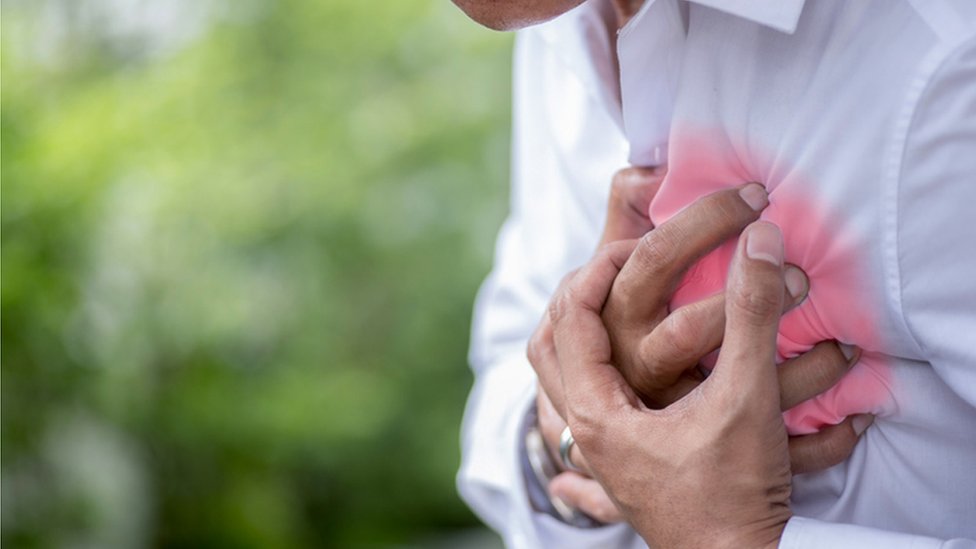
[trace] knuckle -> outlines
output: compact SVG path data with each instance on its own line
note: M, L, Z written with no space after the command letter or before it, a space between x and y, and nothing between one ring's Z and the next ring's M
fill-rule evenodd
M699 338L702 331L702 323L692 315L682 312L676 312L667 317L658 328L662 330L661 337L668 347L656 358L663 359L673 358L678 359L684 359L692 356L699 352Z
M615 195L627 199L638 189L654 181L654 171L644 168L631 166L618 170L613 176L611 182L611 195Z
M563 277L557 289L550 300L547 309L547 314L551 325L555 326L565 315L571 303L572 295L572 281L578 271L574 270Z
M742 213L741 200L738 196L738 191L734 190L721 191L713 193L700 199L701 205L709 211L709 216L715 223L724 227L737 226L744 223L746 221Z
M756 287L740 288L732 293L733 305L745 314L747 318L760 324L764 324L778 317L781 312L782 296L782 291L773 291L768 285L764 287Z
M543 327L540 326L528 341L526 350L526 354L530 364L537 366L542 360L546 353L548 341L547 340L543 333Z
M562 313L560 301L561 300L560 294L556 294L551 298L547 307L547 315L550 323L554 325L557 323Z
M634 253L634 259L641 271L652 276L663 274L677 258L678 240L675 231L665 226L659 228L644 235Z
M616 214L626 213L630 207L635 193L635 184L637 179L631 175L627 169L615 172L611 184L609 198L609 214L612 216Z
M582 413L574 409L571 412L568 424L576 444L582 448L591 448L599 441L600 433L603 431L601 421L596 417Z
M623 364L618 366L625 380L641 395L646 395L655 391L659 385L658 381L661 377L661 366L658 358L660 353L646 340L641 343L638 352Z
M559 293L552 298L549 305L549 315L550 321L555 328L566 316L571 303L571 290L567 287L562 289Z
M633 185L634 177L634 168L629 167L616 171L613 176L611 183L611 197L619 199L625 197L627 193L627 189Z
M592 261L600 262L601 261L608 261L617 255L618 251L620 248L620 242L608 242L600 245L594 254Z
M629 211L636 215L645 216L644 210L649 200L647 193L655 183L661 180L661 176L646 168L629 167L616 172L612 178L610 190L610 205Z

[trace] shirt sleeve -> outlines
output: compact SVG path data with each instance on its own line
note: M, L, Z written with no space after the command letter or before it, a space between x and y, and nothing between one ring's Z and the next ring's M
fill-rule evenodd
M976 41L970 39L944 58L918 96L906 134L897 195L897 256L894 260L895 296L900 300L904 322L919 352L949 387L971 406L976 406L976 288L976 223L972 217L976 201ZM789 522L780 543L782 549L885 547L895 549L976 549L976 541L968 539L942 540L858 526L794 517ZM973 474L962 464L958 474ZM976 435L970 426L968 436Z
M536 377L525 356L526 343L542 315L549 298L564 274L585 261L592 253L604 222L603 214L613 172L625 164L627 148L618 128L589 88L569 71L558 54L534 28L517 35L515 53L511 213L498 235L493 270L480 290L475 308L470 359L475 376L462 427L462 462L458 477L458 490L469 506L513 548L544 547L618 547L643 546L628 526L617 525L588 529L576 528L531 509L519 452L522 419L536 393Z
M893 549L976 549L976 541L963 539L943 541L938 539L894 532L847 524L834 523L799 517L794 517L788 523L779 545L780 549L821 549L825 548L842 549L853 549L869 547L881 547Z

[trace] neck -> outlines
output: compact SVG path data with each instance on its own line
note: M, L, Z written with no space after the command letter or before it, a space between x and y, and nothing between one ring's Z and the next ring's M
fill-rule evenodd
M616 16L618 29L623 27L639 10L643 4L645 0L612 0L613 8Z

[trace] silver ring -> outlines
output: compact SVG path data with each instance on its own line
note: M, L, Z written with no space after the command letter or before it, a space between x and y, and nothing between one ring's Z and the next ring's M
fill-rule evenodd
M571 456L571 450L576 443L568 425L566 426L561 433L560 440L559 452L562 463L567 470L578 472L582 471L576 465L572 463Z

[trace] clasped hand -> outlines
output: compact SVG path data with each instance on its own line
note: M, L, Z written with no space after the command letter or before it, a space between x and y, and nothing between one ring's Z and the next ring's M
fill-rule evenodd
M753 184L718 192L700 200L655 229L645 213L664 172L631 168L615 175L601 249L590 263L563 281L529 346L529 358L538 374L540 422L551 449L568 417L577 445L571 459L583 472L564 472L551 482L551 492L605 523L627 518L652 545L683 546L730 540L755 544L777 538L789 514L788 500L791 474L822 469L847 458L868 418L853 418L812 435L788 438L779 413L831 387L858 359L846 357L835 342L826 342L776 368L774 364L776 331L780 315L803 300L809 283L797 267L782 264L782 241L777 228L761 222L742 231L726 292L669 312L667 304L680 278L698 259L754 222L768 202L761 186ZM697 364L719 345L723 346L713 375L706 380ZM696 537L690 540L681 524L692 520Z

